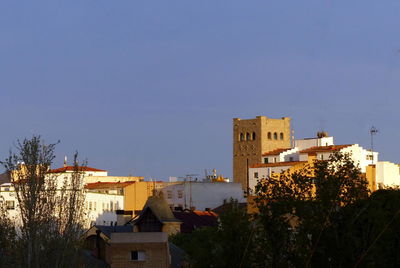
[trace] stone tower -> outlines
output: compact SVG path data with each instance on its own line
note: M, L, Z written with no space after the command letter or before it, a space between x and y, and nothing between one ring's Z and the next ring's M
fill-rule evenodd
M233 181L241 183L244 190L248 189L247 188L248 166L261 163L262 159L262 154L279 148L291 148L291 136L290 117L284 117L280 119L272 119L265 116L258 116L254 119L249 119L243 120L239 118L233 118Z

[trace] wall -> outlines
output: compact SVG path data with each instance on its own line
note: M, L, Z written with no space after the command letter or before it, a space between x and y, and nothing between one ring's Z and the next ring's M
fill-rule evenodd
M149 196L153 196L153 191L161 188L163 184L159 182L141 181L140 182L136 182L124 188L125 205L125 210L130 210L134 212L140 210L142 210Z
M287 148L291 147L291 141L290 118L286 117L279 119L271 119L264 116L258 116L254 119L250 119L242 120L238 118L233 118L233 181L236 182L241 183L243 189L247 189L247 173L248 169L247 162L249 166L254 164L261 163L262 154L278 148ZM248 132L251 137L254 132L256 138L246 139L246 135ZM244 141L239 140L242 132L244 135ZM283 133L283 140L280 139L280 133ZM268 133L271 133L271 139L268 139ZM274 133L277 133L277 139L274 139Z
M400 186L400 173L399 166L396 164L384 161L381 161L376 164L376 181L378 189L381 183L385 186Z
M371 192L372 192L377 190L376 177L376 165L370 165L366 167L366 178L368 182L368 187Z
M295 147L299 148L300 151L303 150L313 147L318 146L327 146L332 145L334 144L333 139L333 137L324 137L322 138L315 138L305 139L295 140Z
M99 193L85 192L85 211L86 215L83 223L82 224L86 227L90 227L91 224L108 225L117 221L117 217L115 213L115 209L124 209L124 197L120 195L103 194ZM16 198L14 188L4 184L0 186L0 198L4 198L6 200L14 201L15 205L15 209L7 210L9 216L17 220L20 212L18 206L18 202ZM113 204L112 209L109 205Z
M167 234L162 232L156 233L151 232L139 233L132 232L132 233L111 233L110 245L106 249L106 260L110 265L111 268L139 267L153 268L165 268L170 267L170 258ZM131 261L131 251L145 251L145 261Z
M255 187L259 180L265 179L275 174L277 175L286 171L290 169L291 171L295 171L300 169L304 167L306 163L298 163L294 164L288 163L288 165L281 165L265 167L251 168L249 170L249 187L252 195L253 193L254 195ZM258 173L258 178L255 178L255 173Z
M227 201L231 198L236 199L240 202L246 202L240 183L210 182L181 182L172 184L164 182L162 192L168 204L173 207L181 206L185 208L195 207L196 210L206 210L206 208L213 209L223 204L225 199ZM182 196L179 196L179 192L181 192Z
M114 224L117 220L117 216L114 210L124 210L124 196L122 195L108 194L92 192L85 192L85 208L87 215L88 222L87 224L91 225L95 224L100 225L110 225Z
M0 199L2 199L5 201L14 201L14 209L9 209L8 208L7 213L10 218L16 219L15 218L20 212L17 199L15 193L14 188L11 184L11 183L0 184Z
M371 152L367 150L366 150L357 144L352 145L341 150L342 153L350 153L353 160L356 165L358 164L361 170L361 172L365 173L366 171L366 166L371 165L377 163L378 159L378 153L374 151L374 159L372 160L368 160L366 156L371 154Z
M106 182L118 182L137 181L141 181L145 178L144 177L140 177L124 176L86 176L84 180L87 185L87 183Z

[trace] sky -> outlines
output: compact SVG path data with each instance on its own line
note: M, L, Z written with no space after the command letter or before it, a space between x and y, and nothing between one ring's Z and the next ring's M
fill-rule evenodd
M324 130L335 137L335 144L357 143L366 148L370 147L369 127L374 126L380 131L374 138L374 148L379 151L381 160L400 162L400 127L398 117L400 94L400 1L396 0L316 0L298 1L278 0L226 1L204 0L200 1L72 0L65 1L49 0L22 1L2 0L0 6L0 159L4 159L15 146L16 140L41 135L47 143L57 142L55 167L61 166L65 154L71 159L75 151L93 167L108 170L111 175L135 175L159 179L196 173L201 178L205 169L214 169L226 176L232 177L232 118L252 118L261 114L272 118L291 117L296 138L314 137L317 131Z

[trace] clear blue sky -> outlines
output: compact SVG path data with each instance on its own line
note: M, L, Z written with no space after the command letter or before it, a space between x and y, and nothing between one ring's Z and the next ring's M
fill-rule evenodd
M194 1L76 0L20 1L2 0L0 4L0 103L1 125L0 156L3 160L16 139L41 134L47 142L61 141L57 148L57 166L61 165L64 154L71 156L76 149L93 167L107 169L113 175L132 174L160 178L196 173L203 174L204 169L217 168L220 173L231 177L232 117L249 118L259 115L273 117L292 116L296 138L310 137L323 128L335 137L337 144L357 143L369 148L369 127L374 124L380 131L375 140L376 149L381 152L381 159L400 162L400 138L399 114L400 86L400 1L353 0L261 1Z

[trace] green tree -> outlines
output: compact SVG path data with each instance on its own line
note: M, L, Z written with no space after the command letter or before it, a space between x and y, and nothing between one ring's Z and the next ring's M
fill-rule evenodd
M400 267L400 257L398 253L400 249L400 191L397 189L376 190L368 199L363 200L359 200L354 203L342 208L337 214L336 221L330 227L327 233L331 235L323 239L324 250L331 256L331 265L338 267Z
M296 172L284 172L278 177L273 177L260 181L256 187L256 203L260 212L256 214L257 224L259 229L257 237L260 251L257 255L262 257L255 262L259 266L269 266L273 267L290 266L317 266L330 263L330 258L325 251L325 247L321 246L322 241L327 235L327 229L335 222L337 214L341 207L349 205L368 197L367 181L348 154L334 153L327 161L317 160Z
M215 227L205 227L197 229L189 234L176 234L169 239L175 244L180 247L186 252L190 266L194 268L201 267L250 267L253 248L254 250L254 233L251 225L249 216L244 208L238 204L236 200L231 200L225 204L227 209L219 216L219 225Z

